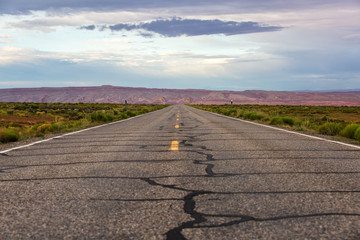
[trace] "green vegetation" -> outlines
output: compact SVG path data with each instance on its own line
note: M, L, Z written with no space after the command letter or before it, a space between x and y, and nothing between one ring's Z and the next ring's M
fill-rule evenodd
M279 126L296 130L322 134L332 136L343 137L360 141L360 107L355 107L317 106L307 106L269 105L233 105L232 107L229 105L190 105L196 108L248 120Z
M138 115L161 109L170 105L159 105L129 104L126 106L123 104L115 104L67 103L0 103L0 144L5 143L12 142L33 137L43 137L47 134L54 134L73 131L105 123L124 119Z
M340 133L340 135L348 138L354 138L355 133L358 127L359 129L360 125L356 124L349 124L351 125L347 125Z
M19 139L19 135L16 131L8 129L4 129L6 130L1 130L0 133L0 142L4 143L13 142L17 141Z
M360 141L360 128L359 126L355 132L354 137L355 139Z
M273 125L279 125L284 124L283 119L280 117L272 117L270 121L270 124Z
M112 116L114 115L106 114L103 112L95 112L90 115L91 122L109 122L113 121L114 117Z
M327 122L319 127L319 133L326 135L332 135L330 136L338 135L341 130L343 126L342 124L330 122Z

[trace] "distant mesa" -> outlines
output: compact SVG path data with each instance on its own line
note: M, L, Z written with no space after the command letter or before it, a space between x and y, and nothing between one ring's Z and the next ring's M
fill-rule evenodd
M218 91L191 89L164 89L142 88L119 87L107 85L96 87L73 87L51 88L47 87L41 88L24 88L0 89L0 102L44 102L77 103L123 103L126 99L128 103L139 104L184 104L188 103L193 104L230 104L231 99L234 104L253 104L276 105L318 105L349 106L360 106L360 90L346 91L322 92L310 92L312 91L300 92L272 91L249 90L245 91Z

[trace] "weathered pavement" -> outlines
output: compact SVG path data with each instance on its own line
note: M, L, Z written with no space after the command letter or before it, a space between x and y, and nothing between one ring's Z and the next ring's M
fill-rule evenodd
M8 152L0 157L0 239L245 239L360 239L360 150L352 147L309 138L219 116L184 106L173 106L165 109L126 121L82 132Z

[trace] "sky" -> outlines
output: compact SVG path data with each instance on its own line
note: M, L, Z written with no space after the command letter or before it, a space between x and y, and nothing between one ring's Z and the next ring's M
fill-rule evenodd
M107 85L133 87L224 90L323 91L360 89L360 0L183 0L179 1L165 0L0 0L0 88L58 87L75 86L96 86Z

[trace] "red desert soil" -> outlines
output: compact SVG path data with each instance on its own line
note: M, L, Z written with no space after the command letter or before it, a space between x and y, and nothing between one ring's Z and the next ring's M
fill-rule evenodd
M16 122L22 125L32 125L43 121L47 123L52 123L50 122L54 121L54 117L42 116L30 116L32 117L26 116L12 116L6 115L8 116L0 116L0 122Z

